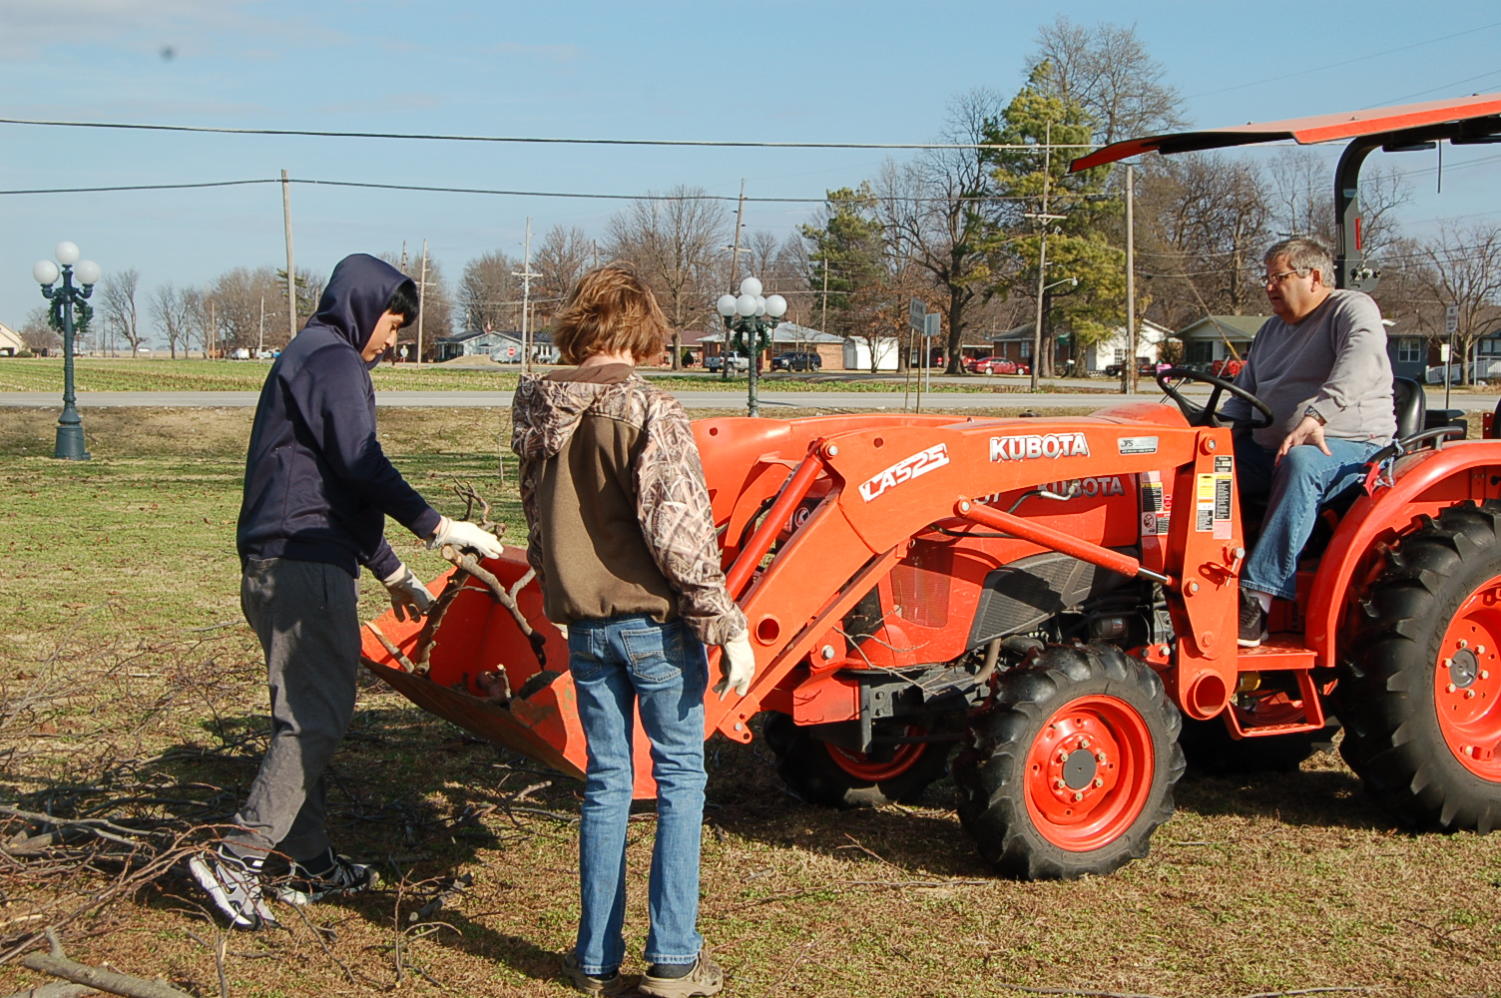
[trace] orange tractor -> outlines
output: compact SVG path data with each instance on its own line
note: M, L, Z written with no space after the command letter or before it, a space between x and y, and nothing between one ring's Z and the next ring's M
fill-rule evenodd
M846 415L790 420L719 418L695 423L730 590L746 612L759 668L746 696L707 699L707 733L749 743L755 718L789 788L803 800L838 805L912 799L950 768L959 790L958 815L985 858L1009 875L1041 879L1107 872L1146 852L1153 830L1172 813L1174 786L1186 765L1180 735L1229 753L1264 748L1283 763L1299 761L1339 716L1343 755L1368 788L1405 824L1488 831L1501 822L1501 439L1451 440L1463 427L1425 426L1421 390L1398 393L1399 436L1301 564L1296 602L1274 604L1268 640L1254 650L1237 647L1237 581L1248 544L1230 432L1215 414L1220 398L1244 391L1217 377L1171 368L1156 378L1176 406L1136 400L1071 418L974 419L945 415ZM545 620L523 551L481 564L459 554L427 621L400 623L388 615L366 626L366 663L420 706L577 777L586 755L561 635ZM637 795L651 795L646 739L637 730ZM1209 398L1181 390L1191 380L1209 384Z

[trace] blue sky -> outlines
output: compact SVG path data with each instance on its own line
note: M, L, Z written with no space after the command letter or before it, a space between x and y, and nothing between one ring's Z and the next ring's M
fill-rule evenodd
M262 128L593 138L888 142L932 141L953 98L979 86L1010 96L1021 86L1038 27L1061 13L1085 24L1129 23L1184 97L1190 125L1206 127L1501 90L1501 9L1491 2L1324 4L1124 3L788 3L519 3L281 0L5 0L0 7L0 117ZM491 144L101 131L0 124L0 190L273 178L286 168L294 178L635 195L685 184L734 197L743 177L749 196L809 196L874 176L889 152L844 150L750 150ZM178 192L0 196L0 321L16 326L41 299L30 276L31 264L67 237L106 269L137 268L144 297L157 283L200 284L235 266L284 265L280 188L266 185ZM526 217L538 234L560 223L598 234L623 202L367 191L302 185L292 190L297 265L325 272L348 251L417 251L424 237L450 281L478 254L496 249L519 256ZM1501 218L1496 182L1501 154L1483 148L1445 150L1444 194L1436 197L1432 152L1390 159L1412 174L1415 196L1402 215L1407 230L1420 235L1448 217ZM815 206L750 204L745 225L784 235L809 218Z

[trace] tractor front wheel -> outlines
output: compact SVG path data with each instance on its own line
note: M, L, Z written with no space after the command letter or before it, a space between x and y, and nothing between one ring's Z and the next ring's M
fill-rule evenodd
M876 806L892 802L913 802L944 773L952 741L918 741L932 732L920 725L878 721L876 735L913 740L894 741L868 753L854 751L816 737L813 728L799 726L786 714L774 713L767 716L763 733L767 744L778 758L778 773L793 795L809 803L839 807Z
M1353 652L1338 686L1339 714L1346 727L1341 753L1372 794L1407 825L1487 832L1501 826L1501 503L1465 503L1444 510L1388 552L1386 569L1366 594L1354 635Z
M1147 855L1151 833L1173 813L1173 788L1186 768L1178 740L1181 718L1156 674L1109 644L1048 648L1030 664L1001 674L994 698L976 711L971 721L969 745L955 758L954 774L960 788L959 816L984 857L1004 873L1026 879L1064 879L1113 871L1132 859Z

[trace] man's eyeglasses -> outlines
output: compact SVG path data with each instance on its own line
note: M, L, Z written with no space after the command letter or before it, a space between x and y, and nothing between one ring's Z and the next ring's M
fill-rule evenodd
M1294 268L1276 274L1264 275L1257 274L1255 277L1264 286L1279 286L1288 278L1294 276L1305 276L1307 269L1301 269Z

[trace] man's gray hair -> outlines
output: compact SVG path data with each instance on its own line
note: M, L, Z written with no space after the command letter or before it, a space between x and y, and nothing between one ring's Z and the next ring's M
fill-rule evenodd
M1319 241L1306 237L1295 237L1278 242L1266 251L1263 263L1269 265L1277 258L1285 255L1289 266L1302 274L1314 268L1320 271L1322 284L1333 289L1337 284L1331 253Z

